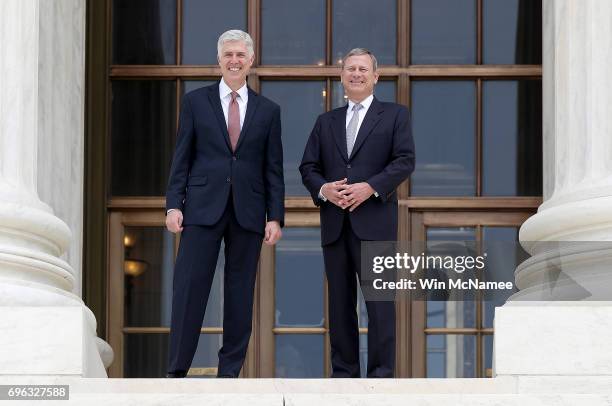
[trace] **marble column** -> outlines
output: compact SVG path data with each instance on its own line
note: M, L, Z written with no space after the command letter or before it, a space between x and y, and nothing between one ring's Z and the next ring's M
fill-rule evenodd
M0 5L0 360L0 375L53 375L106 376L105 367L113 359L110 347L96 336L96 319L80 298L80 264L82 215L84 67L85 15L85 0L1 0ZM59 209L78 234L75 240L66 222L55 215L52 206Z
M537 213L524 223L520 231L521 244L532 256L515 271L516 286L521 290L496 312L495 327L495 368L498 375L612 375L612 346L606 343L612 331L612 81L609 76L612 63L612 2L608 0L543 0L543 87L544 201Z

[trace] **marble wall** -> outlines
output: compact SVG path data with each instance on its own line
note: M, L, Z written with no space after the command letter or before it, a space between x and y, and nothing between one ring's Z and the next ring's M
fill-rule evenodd
M0 191L4 202L24 204L48 211L46 206L42 205L36 195L36 150L30 147L36 145L37 131L36 119L37 113L37 91L38 69L37 48L38 44L37 29L31 29L38 25L37 15L38 3L33 1L0 1L0 162ZM23 52L24 48L34 52Z
M612 82L609 78L612 59L612 2L605 0L582 1L578 0L543 0L543 110L544 174L544 203L540 210L556 206L588 199L605 198L612 196L612 122L610 114L612 110Z
M75 282L74 293L81 297L82 287L83 205L84 175L84 115L85 93L85 42L86 0L39 0L40 13L39 30L38 91L38 151L37 186L40 199L51 206L56 216L65 221L72 231L72 238L69 248L62 258L68 262L74 270Z

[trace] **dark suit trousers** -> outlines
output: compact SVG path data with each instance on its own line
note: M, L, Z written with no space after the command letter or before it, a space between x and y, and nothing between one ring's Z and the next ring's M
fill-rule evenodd
M179 249L174 271L172 311L168 372L186 371L190 368L197 346L201 328L217 262L221 240L225 242L224 308L223 327L223 345L219 352L218 376L238 377L243 364L251 332L254 288L257 267L263 235L243 229L237 222L230 193L226 209L219 222L212 226L187 225L182 232Z
M356 311L357 301L357 279L360 275L360 261L361 240L353 233L347 213L345 217L340 237L331 244L323 246L323 251L326 274L329 286L329 316L332 366L332 377L345 378L360 378L358 320ZM391 301L366 301L368 317L368 347L367 378L380 378L393 377L395 364L395 304Z

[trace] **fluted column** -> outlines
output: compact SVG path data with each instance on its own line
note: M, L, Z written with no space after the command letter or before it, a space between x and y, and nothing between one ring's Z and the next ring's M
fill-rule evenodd
M38 197L38 185L42 181L45 190L52 189L54 183L61 184L71 172L57 171L53 177L47 172L40 173L40 163L46 172L55 167L62 168L63 162L49 163L58 158L52 154L52 142L67 143L64 124L71 116L73 105L65 103L51 90L54 84L72 90L76 88L77 106L83 102L83 77L71 77L67 82L59 82L60 76L44 77L53 67L76 62L63 59L66 50L85 40L72 34L70 30L60 35L62 28L84 22L85 0L63 1L59 4L51 0L1 0L0 5L0 356L0 375L48 375L60 374L90 376L106 376L100 353L112 353L106 344L96 337L96 321L94 315L83 303L75 286L79 274L61 257L70 245L71 232L66 223L54 215L52 208ZM72 208L71 194L56 202ZM56 52L48 52L51 40ZM85 64L83 57L75 63ZM82 137L82 129L78 130L77 136ZM61 9L67 6L73 10Z
M519 237L522 245L532 256L515 271L516 284L520 291L495 313L494 367L496 375L528 376L612 376L612 347L608 344L612 328L612 81L609 76L612 63L612 0L543 0L543 59L544 201L537 213L526 221L521 228Z
M513 300L610 300L612 296L612 273L609 269L612 259L612 83L609 76L612 63L612 2L605 0L558 0L544 2L543 109L545 200L536 214L526 221L520 230L520 241L533 258L518 268L516 275L517 286L521 291Z

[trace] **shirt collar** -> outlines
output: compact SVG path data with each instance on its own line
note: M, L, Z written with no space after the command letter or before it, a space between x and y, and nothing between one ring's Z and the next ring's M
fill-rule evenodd
M222 99L228 97L232 91L231 89L226 83L222 77L219 86L219 90L221 100ZM248 89L246 83L237 91L242 101L247 100L248 93Z
M363 109L362 110L366 112L369 108L373 100L373 94L372 94L358 104L362 104ZM352 101L349 98L348 105L348 112L352 112L353 107L356 103Z

